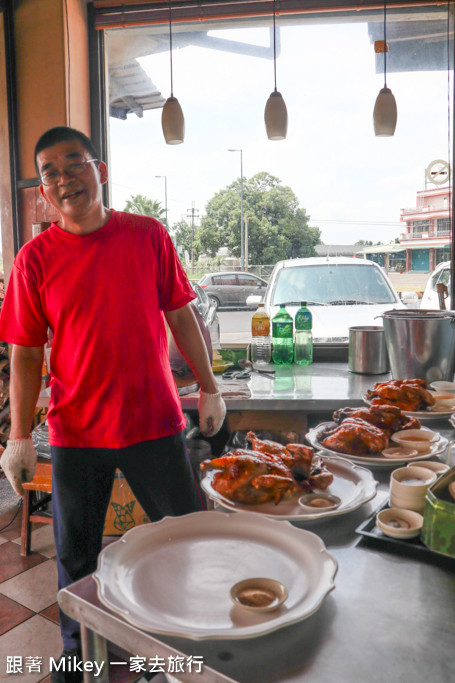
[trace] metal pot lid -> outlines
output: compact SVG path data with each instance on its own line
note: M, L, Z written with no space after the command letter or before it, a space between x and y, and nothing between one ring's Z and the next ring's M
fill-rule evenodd
M455 318L455 312L453 311L432 310L420 309L408 309L404 310L392 309L393 310L385 311L382 315L383 318L396 318L419 319L434 319Z

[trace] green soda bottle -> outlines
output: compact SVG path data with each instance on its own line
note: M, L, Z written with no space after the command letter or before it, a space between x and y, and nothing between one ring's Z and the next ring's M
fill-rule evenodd
M313 348L312 325L312 315L306 306L306 302L301 302L301 307L297 312L295 318L295 336L294 359L294 363L301 365L310 365L313 361Z
M287 311L284 304L280 304L280 309L276 315L272 318L272 339L273 343L272 352L272 359L275 364L288 365L292 364L294 355L293 340L293 320Z

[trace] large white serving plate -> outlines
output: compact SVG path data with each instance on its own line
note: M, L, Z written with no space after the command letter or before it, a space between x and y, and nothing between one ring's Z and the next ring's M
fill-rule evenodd
M420 420L425 421L435 421L444 419L448 419L455 414L455 407L451 410L447 411L441 411L431 410L431 407L426 410L422 411L410 411L402 410L403 414L410 417L415 417ZM368 406L372 405L371 401L364 395L363 400ZM386 403L383 405L391 405Z
M382 454L370 455L352 455L337 452L323 446L319 439L322 434L328 427L333 428L339 425L333 422L323 422L308 432L305 437L312 447L321 451L329 455L337 455L348 459L352 462L368 466L369 465L389 467L394 467L416 461L426 459L442 454L446 449L448 444L448 440L442 436L426 450L419 452L416 456L397 458L385 458Z
M147 631L198 640L215 639L242 639L262 635L307 618L319 608L326 595L333 589L337 563L318 536L306 530L256 514L246 513L226 514L221 511L195 512L179 517L166 517L161 521L137 527L129 531L118 541L106 547L99 555L98 567L94 575L98 589L98 597L102 603L132 624ZM253 577L278 579L287 587L289 594L284 604L275 611L258 614L249 612L233 604L230 598L230 589L238 581Z
M294 521L314 521L323 518L341 515L356 509L373 498L376 494L377 483L369 470L358 466L338 455L337 455L328 457L321 456L322 461L334 476L334 481L324 492L337 496L342 500L339 507L333 510L326 510L316 509L310 513L305 510L298 503L299 497L305 493L304 491L288 500L282 500L276 506L273 502L257 505L244 505L230 501L213 488L212 484L214 475L218 470L209 471L201 483L203 490L212 500L227 509L236 512L243 511L260 513L274 519Z

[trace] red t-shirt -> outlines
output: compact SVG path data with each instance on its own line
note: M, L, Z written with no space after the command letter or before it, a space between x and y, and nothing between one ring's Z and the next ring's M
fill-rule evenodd
M185 422L169 361L164 311L177 309L187 304L196 296L184 272L169 235L161 224L152 218L113 211L109 222L97 231L84 235L69 233L54 224L22 247L14 262L0 317L0 339L9 343L30 347L45 345L49 327L53 333L51 356L51 399L48 413L49 443L56 446L116 448L175 434L184 428Z

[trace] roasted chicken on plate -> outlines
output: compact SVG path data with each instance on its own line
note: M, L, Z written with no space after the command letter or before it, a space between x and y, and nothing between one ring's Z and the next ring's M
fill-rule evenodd
M253 450L239 448L215 459L203 461L200 466L202 471L218 470L213 476L212 487L227 499L240 504L253 505L271 502L278 503L284 498L288 498L299 493L326 488L333 482L333 476L319 457L314 455L313 449L300 444L289 444L285 446L273 441L262 441L252 431L247 435L253 446Z
M378 453L387 448L389 438L393 433L406 429L420 429L421 424L417 418L406 416L398 406L384 405L373 405L369 407L348 407L337 410L333 414L333 419L339 426L328 427L319 437L321 445L331 450L349 455L368 455Z
M383 430L389 437L397 431L408 429L420 429L421 425L420 421L416 418L406 416L397 406L387 405L373 405L369 407L348 407L335 411L332 416L334 421L339 424L348 418L359 418Z
M368 422L363 419L357 418L345 418L340 425L326 431L321 435L321 445L331 450L341 453L352 455L366 455L380 452L387 447L389 439L388 435L381 429Z
M414 412L426 410L426 408L435 404L435 400L427 388L427 381L420 379L408 379L402 380L396 379L381 383L376 383L373 388L366 393L366 398L373 405L381 405L385 404L397 406L402 410Z

